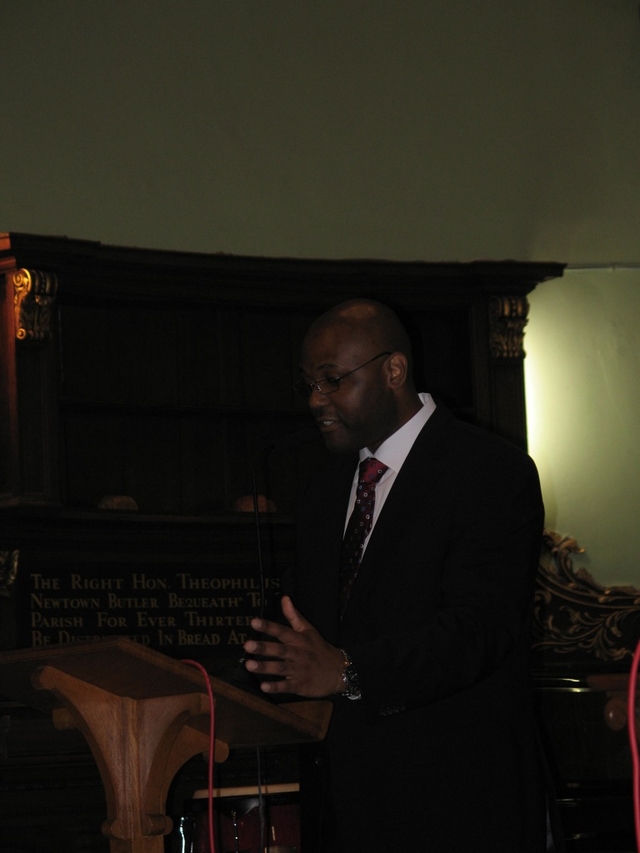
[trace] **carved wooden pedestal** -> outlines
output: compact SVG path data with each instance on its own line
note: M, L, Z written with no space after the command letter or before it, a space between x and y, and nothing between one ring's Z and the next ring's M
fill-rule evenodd
M84 734L98 766L106 794L108 817L101 828L110 841L111 853L164 853L163 837L172 830L171 820L165 814L167 791L177 771L189 758L207 749L209 741L209 708L203 677L195 669L122 637L78 645L72 644L0 654L2 692L23 703L52 712L57 728L76 726ZM332 709L329 702L306 702L279 706L219 680L210 677L216 705L216 762L225 760L231 747L307 742L324 737Z

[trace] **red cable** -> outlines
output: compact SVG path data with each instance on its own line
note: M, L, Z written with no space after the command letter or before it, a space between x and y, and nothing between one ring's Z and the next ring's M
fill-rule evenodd
M631 669L629 683L627 720L633 767L633 793L636 841L637 849L640 853L640 761L636 728L636 712L635 707L637 676L640 663L640 642L638 642Z
M204 667L199 663L193 660L187 659L183 659L181 662L193 666L200 670L204 677L209 701L210 715L209 738L208 783L208 824L209 846L210 853L215 853L215 840L213 812L213 772L215 756L215 701L208 673Z

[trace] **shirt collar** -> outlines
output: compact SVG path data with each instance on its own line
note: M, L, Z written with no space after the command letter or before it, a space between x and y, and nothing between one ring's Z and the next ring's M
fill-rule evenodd
M436 405L430 394L426 393L418 394L423 405L413 417L391 435L380 445L375 454L365 447L359 451L360 462L369 457L374 457L396 473L400 470L419 433L435 410Z

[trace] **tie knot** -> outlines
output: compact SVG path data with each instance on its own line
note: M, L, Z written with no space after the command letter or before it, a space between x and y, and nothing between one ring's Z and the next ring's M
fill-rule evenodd
M360 463L359 470L359 482L368 484L377 483L383 475L388 470L388 466L372 457L369 457Z

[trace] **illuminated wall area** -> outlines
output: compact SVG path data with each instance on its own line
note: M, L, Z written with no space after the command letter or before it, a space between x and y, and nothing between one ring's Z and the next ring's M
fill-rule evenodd
M640 305L640 267L633 265L604 268L569 268L562 279L541 284L530 296L530 313L525 340L527 356L525 360L529 449L539 468L545 501L547 526L558 532L575 537L586 553L575 556L574 565L585 567L600 584L640 585Z

